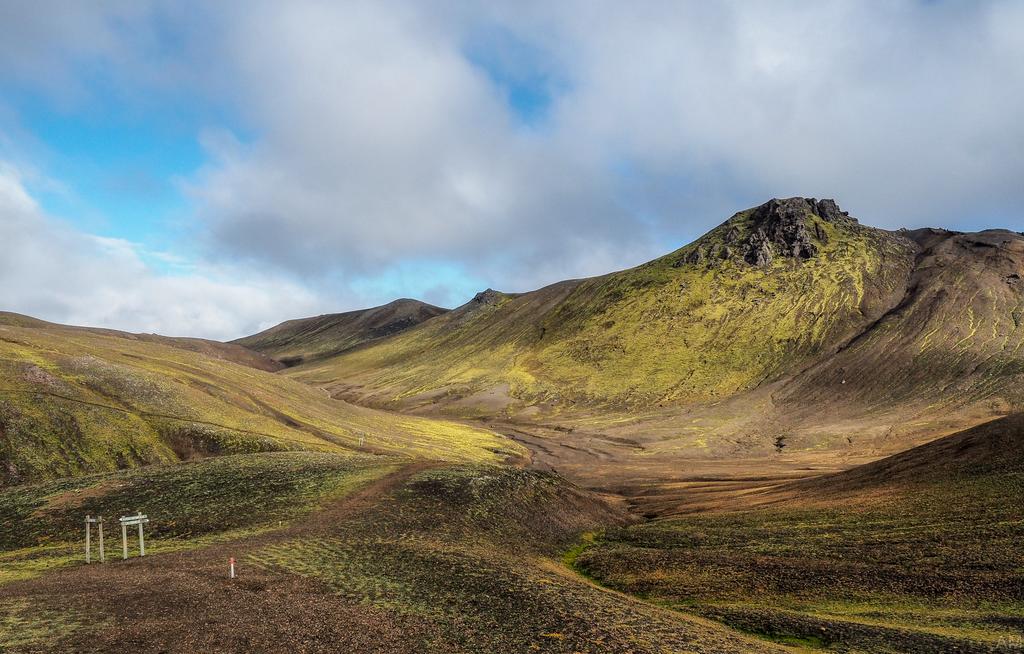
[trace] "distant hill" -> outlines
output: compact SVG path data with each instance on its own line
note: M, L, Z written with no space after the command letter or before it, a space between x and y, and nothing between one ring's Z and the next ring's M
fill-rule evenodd
M436 316L444 314L448 310L411 299L399 299L385 305L373 308L287 321L257 334L239 339L233 343L267 355L287 366L314 361L342 353L362 344L396 334Z
M76 331L95 334L105 334L131 340L156 343L200 353L213 358L220 359L262 370L272 372L280 370L286 366L271 358L239 345L199 338L183 337L172 337L153 334L130 333L111 329L79 327L53 323L16 313L0 311L0 325L19 327L33 327Z
M286 450L377 453L460 461L497 460L521 453L517 446L490 432L445 421L387 414L331 399L321 390L247 364L260 363L265 369L267 360L239 346L197 340L134 335L109 330L59 326L15 314L0 315L0 485L40 480L218 454Z

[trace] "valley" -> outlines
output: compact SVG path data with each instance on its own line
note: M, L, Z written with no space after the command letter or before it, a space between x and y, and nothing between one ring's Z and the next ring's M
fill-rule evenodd
M1024 648L1024 513L1024 326L1024 236L1006 231L882 230L862 225L832 201L789 197L739 212L693 243L636 268L517 294L487 290L451 311L408 299L367 310L296 319L229 344L59 325L16 314L0 315L0 652L208 651L499 652L1013 652ZM81 561L82 518L87 514L114 518L139 509L152 519L146 557L86 566ZM227 558L239 560L239 579L226 579Z

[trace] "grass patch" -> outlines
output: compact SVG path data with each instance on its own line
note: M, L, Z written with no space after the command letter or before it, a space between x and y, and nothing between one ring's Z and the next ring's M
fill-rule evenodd
M566 573L558 561L570 543L615 519L606 507L551 474L505 467L461 466L428 470L411 478L374 509L352 517L329 538L299 538L265 547L249 556L249 562L264 568L316 579L349 601L412 616L433 624L444 639L447 652L540 651L560 653L622 651L651 653L669 651L759 652L756 644L723 631L710 633L669 613L605 592Z
M30 652L42 647L54 647L63 639L78 632L101 628L104 624L102 620L97 620L92 616L88 617L78 612L66 610L58 611L36 605L27 600L0 600L0 652Z

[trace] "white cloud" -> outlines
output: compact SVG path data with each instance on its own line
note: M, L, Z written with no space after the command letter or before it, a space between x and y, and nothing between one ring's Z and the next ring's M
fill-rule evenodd
M560 38L551 44L571 69L575 92L559 107L564 126L574 141L603 143L640 163L651 175L664 170L690 174L747 198L799 194L836 196L856 214L887 227L931 222L954 223L976 213L1015 214L1024 192L1018 181L1024 168L1024 130L1018 118L1024 108L1024 70L1006 42L1019 43L1024 22L1008 3L645 3L642 11L618 3L581 21L587 3L560 4ZM1016 37L1006 37L1006 22L1016 23Z
M28 36L0 46L0 55L27 72L54 65L50 51L101 60L133 90L171 76L192 93L210 95L237 112L243 125L213 125L202 137L211 160L188 183L209 262L304 276L308 288L370 286L437 260L505 290L523 290L565 277L594 274L640 262L697 235L742 207L779 195L832 196L855 215L876 226L1024 227L1018 208L1024 204L1024 65L1024 13L1019 2L675 2L540 2L478 3L383 1L335 3L312 1L178 4L90 5L89 16L69 21L29 20ZM507 100L515 95L468 54L467 47L500 49L494 57L520 81L539 77L552 102L540 124L524 124ZM129 254L105 255L126 267Z
M176 335L190 335L229 339L250 333L286 318L313 313L319 306L319 298L304 288L280 279L262 278L245 269L203 269L180 275L163 275L144 264L136 245L120 239L103 238L83 233L58 220L46 216L24 186L17 170L0 162L0 241L4 250L0 262L0 308L64 323Z
M435 11L399 3L297 4L270 3L251 6L226 36L224 60L232 64L231 84L260 136L243 146L220 134L207 140L213 162L196 178L193 190L217 250L272 262L313 275L342 267L350 275L373 274L405 260L454 259L487 276L527 286L558 275L603 272L607 261L594 257L594 251L615 240L626 256L650 242L650 233L628 220L595 164L521 127L486 74L463 56L459 26L440 21ZM578 251L567 249L585 234Z
M971 224L988 218L1015 228L1024 172L1024 68L1019 64L1021 13L1012 3L677 3L596 3L580 2L496 5L487 10L462 5L407 3L275 3L250 6L225 37L232 87L257 129L254 143L219 157L196 181L215 247L307 272L331 269L372 272L409 257L453 258L501 285L525 288L566 275L590 274L636 262L666 247L654 237L692 238L743 206L777 195L835 196L856 215L878 226ZM497 85L460 50L475 31L492 24L528 43L565 82L542 129L523 128ZM626 161L635 174L624 176L615 168Z

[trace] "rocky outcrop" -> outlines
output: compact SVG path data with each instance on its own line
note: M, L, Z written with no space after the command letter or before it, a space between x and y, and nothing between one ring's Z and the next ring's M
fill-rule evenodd
M503 293L489 288L478 293L469 301L473 304L488 305L498 305L506 295Z
M827 241L827 234L822 227L808 218L815 214L827 222L838 224L857 223L831 199L790 198L786 199L774 199L754 209L750 217L751 231L742 248L744 261L755 266L769 265L776 256L801 259L809 259L817 254L819 245ZM734 232L730 230L726 235L727 239Z

